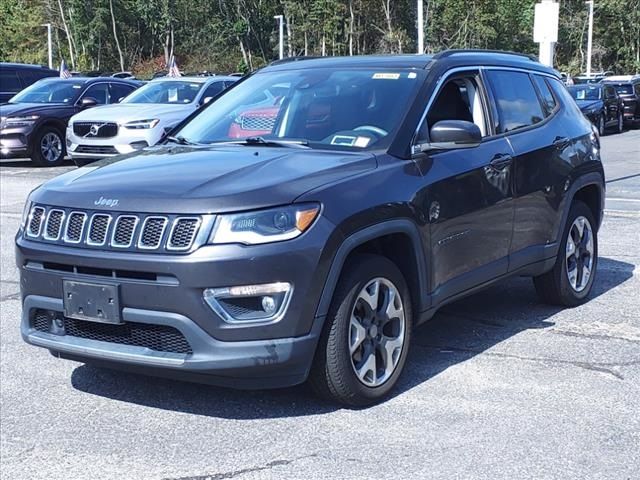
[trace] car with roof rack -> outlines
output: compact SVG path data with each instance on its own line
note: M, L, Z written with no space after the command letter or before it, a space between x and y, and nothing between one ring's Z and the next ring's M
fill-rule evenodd
M192 77L183 76L178 78L170 77L159 77L148 82L130 95L126 96L113 105L108 105L87 111L80 112L71 118L66 129L66 141L67 151L76 165L82 166L97 160L130 153L156 144L174 127L195 111L203 106L239 80L235 77L222 76Z
M139 86L139 82L108 77L74 77L67 79L57 77L41 79L11 98L9 102L0 106L0 156L9 158L30 157L33 165L50 167L59 165L64 161L66 150L64 133L69 119L75 114L93 107L117 102L119 98L126 96Z
M194 113L157 146L72 171L42 185L28 196L16 242L16 261L21 275L22 335L27 343L50 350L57 357L137 372L239 388L285 387L308 381L319 395L348 406L369 405L389 396L404 370L414 329L431 318L442 306L511 276L530 276L542 301L571 308L588 300L598 266L598 230L602 221L605 184L597 129L583 116L556 72L525 55L505 52L453 50L433 55L330 57L276 62L242 79L205 108ZM260 136L237 137L229 133L239 111L256 110L264 100L255 93L285 85L274 123Z

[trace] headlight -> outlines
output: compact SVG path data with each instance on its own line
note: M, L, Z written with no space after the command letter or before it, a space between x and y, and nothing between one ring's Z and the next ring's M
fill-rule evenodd
M123 126L128 129L150 129L155 127L159 123L160 119L146 119L144 120L132 121L124 124Z
M38 115L29 115L31 116L11 117L5 117L3 124L3 128L11 128L27 126L31 126L36 122L39 117Z
M320 212L320 206L316 204L299 204L265 210L243 213L222 215L218 217L208 243L218 244L239 243L251 245L282 241L292 239L299 236L310 227Z

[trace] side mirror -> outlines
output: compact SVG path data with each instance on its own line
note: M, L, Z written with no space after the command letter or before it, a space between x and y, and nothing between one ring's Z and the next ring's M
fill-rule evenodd
M420 146L420 151L466 148L473 148L479 145L482 140L482 135L478 126L471 122L460 120L442 120L434 124L430 131L430 138L431 142Z
M98 103L96 99L92 97L83 97L80 103L81 108L89 108L98 105Z

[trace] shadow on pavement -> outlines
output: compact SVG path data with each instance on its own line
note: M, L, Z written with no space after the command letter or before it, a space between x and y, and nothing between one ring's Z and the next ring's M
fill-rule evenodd
M444 307L432 320L415 331L411 350L404 373L393 395L399 395L425 382L452 366L463 362L513 336L525 330L547 328L556 324L549 319L562 309L539 303L531 281L527 278L515 278L497 284L483 291ZM324 414L341 408L317 399L305 385L285 389L262 391L240 391L163 379L83 365L74 370L71 380L74 388L84 392L116 400L185 413L233 419L247 419L291 417ZM598 274L590 299L596 298L621 284L633 276L634 264L601 257L599 261Z

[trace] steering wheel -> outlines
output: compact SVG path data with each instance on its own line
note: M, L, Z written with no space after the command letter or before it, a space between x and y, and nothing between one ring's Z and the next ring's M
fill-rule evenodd
M369 125L364 125L356 127L352 130L357 131L365 131L370 132L380 137L384 137L388 135L387 131L381 128L375 126Z

